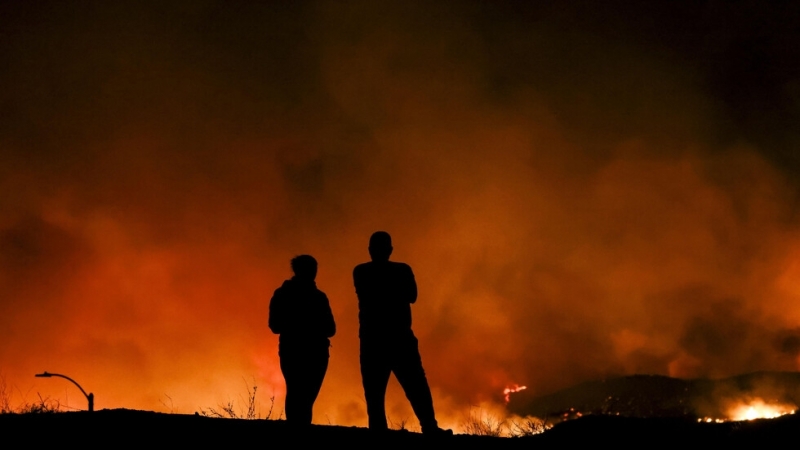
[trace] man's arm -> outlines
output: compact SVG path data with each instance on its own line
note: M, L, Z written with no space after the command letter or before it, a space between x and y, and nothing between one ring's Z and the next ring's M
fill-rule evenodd
M359 297L360 299L361 294L360 290L361 280L360 271L361 273L360 266L356 266L353 271L353 281L357 297Z
M418 294L417 287L414 275L411 267L406 264L403 264L406 271L404 283L402 285L403 290L402 294L404 299L407 299L408 302L412 304L416 302Z
M334 318L332 312L329 301L326 295L323 292L324 303L325 309L324 313L325 327L324 332L325 336L329 338L335 336L336 328Z
M353 275L354 286L359 303L364 302L370 302L375 300L377 294L375 280L374 278L375 274L374 267L371 266L371 263L365 263L359 265L354 268Z

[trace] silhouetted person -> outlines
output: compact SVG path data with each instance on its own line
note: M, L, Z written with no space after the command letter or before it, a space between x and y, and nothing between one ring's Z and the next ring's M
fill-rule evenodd
M321 387L328 366L330 339L335 333L335 323L327 296L316 287L317 262L311 255L301 255L291 259L291 266L295 275L276 290L270 302L269 327L274 333L279 334L279 349L280 365L286 384L285 410L287 422L297 425L310 425L312 418L312 409Z
M424 434L453 434L450 430L440 430L435 417L431 393L418 350L418 341L411 329L411 304L417 300L417 288L413 272L407 264L388 261L393 249L390 234L379 230L370 237L369 250L372 261L355 266L353 275L359 306L360 362L370 430L388 430L385 408L385 395L390 374L393 372L404 391L419 421Z

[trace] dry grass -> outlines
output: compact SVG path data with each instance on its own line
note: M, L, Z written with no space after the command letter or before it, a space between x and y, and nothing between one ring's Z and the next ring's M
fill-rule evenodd
M505 419L501 419L494 415L486 412L482 408L471 407L467 418L461 424L461 429L463 433L471 435L497 437L524 437L540 434L553 427L546 419L541 419L532 416L524 417L515 416Z
M62 407L58 400L54 400L49 397L43 397L37 392L38 401L32 402L24 402L20 405L16 407L11 406L11 395L4 375L0 375L0 414L28 414L51 413L60 412Z
M462 431L467 434L481 436L500 437L504 435L505 421L501 420L490 414L484 413L482 409L478 408L470 408L469 416L461 423Z
M39 401L30 403L26 402L14 410L13 413L26 414L55 413L61 411L61 405L58 400L54 400L49 397L43 397L37 393Z
M389 427L391 429L402 431L419 431L419 426L413 425L414 421L410 421L408 417L406 417L396 422L389 418L388 417Z
M0 414L6 414L14 412L10 404L10 394L8 391L6 380L4 375L0 374Z
M252 420L257 419L261 419L261 415L256 398L257 388L253 379L253 385L252 390L245 380L246 391L247 393L246 398L240 395L240 401L244 406L237 409L234 401L230 400L224 404L219 404L217 408L211 407L207 409L202 409L198 412L204 416L211 417L241 419ZM267 413L265 419L270 420L273 413L274 403L275 398L273 395L270 399L270 405Z
M512 437L525 437L540 434L553 427L548 423L546 419L541 419L534 417L527 417L521 420L510 420L509 435Z
M169 403L169 405L168 406L164 400L159 400L159 401L164 407L169 409L170 414L176 413L175 412L173 398L166 394L163 395L168 399Z

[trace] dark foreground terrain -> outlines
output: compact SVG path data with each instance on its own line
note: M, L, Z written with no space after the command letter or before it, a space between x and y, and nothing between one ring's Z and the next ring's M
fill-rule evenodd
M595 415L560 423L544 434L520 438L498 438L462 435L441 439L432 439L416 433L397 431L376 435L363 428L315 425L305 429L294 429L284 421L222 419L197 416L117 409L92 412L79 412L0 415L0 428L5 436L18 438L13 441L36 446L75 443L83 447L157 446L174 445L223 446L227 448L247 448L302 444L307 442L320 443L330 448L344 445L378 445L382 447L397 448L413 446L436 447L441 445L486 448L562 448L566 444L590 443L594 445L607 443L618 447L639 447L665 443L680 444L707 444L765 445L795 442L800 435L800 414L747 422L699 423L695 420L675 418L653 418L641 419Z

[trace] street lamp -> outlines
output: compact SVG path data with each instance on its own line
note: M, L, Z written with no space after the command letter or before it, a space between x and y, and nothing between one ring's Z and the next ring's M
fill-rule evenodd
M49 373L46 371L40 374L35 374L35 377L43 377L47 378L54 377L58 377L66 379L76 385L86 397L88 401L88 411L92 412L94 408L94 397L93 393L88 393L75 381L69 377L61 374Z

